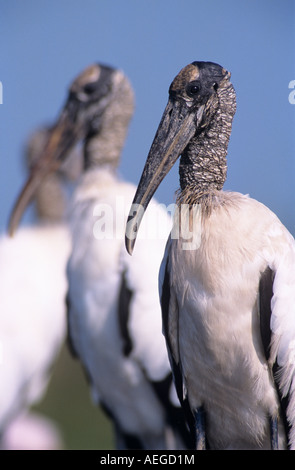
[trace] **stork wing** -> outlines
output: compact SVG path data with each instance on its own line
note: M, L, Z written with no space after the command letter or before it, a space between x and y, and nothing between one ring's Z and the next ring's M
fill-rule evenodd
M128 325L129 323L129 317L132 299L134 294L132 290L128 287L126 276L126 271L123 271L121 279L121 283L118 302L118 323L122 340L123 340L123 352L124 356L128 356L131 352L133 347L132 340L130 336Z
M179 355L178 342L178 337L179 333L178 328L178 320L179 312L177 299L170 284L169 262L170 242L170 238L167 243L165 254L161 266L159 278L159 289L161 302L163 334L165 336L168 355L173 375L174 382L178 398L184 411L186 419L192 435L194 435L194 419L189 404L186 391L183 380L182 369Z
M280 402L282 418L284 424L290 449L295 449L295 329L295 244L294 240L286 230L285 235L282 245L285 250L276 253L273 261L261 275L259 287L260 317L261 336L266 357L269 363L272 367L273 375Z

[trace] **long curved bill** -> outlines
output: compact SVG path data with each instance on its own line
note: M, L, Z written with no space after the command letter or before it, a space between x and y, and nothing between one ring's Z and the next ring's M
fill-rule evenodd
M34 196L37 190L47 175L52 172L57 171L61 164L68 154L69 151L76 142L79 131L75 122L75 113L72 107L66 106L62 112L58 121L51 131L43 152L32 168L29 176L14 205L10 216L8 228L9 235L12 236L16 230L20 222L22 216L26 208Z
M178 101L173 101L170 97L157 131L149 153L146 162L128 217L125 236L125 242L128 253L132 254L141 220L148 205L151 199L159 185L181 154L196 131L197 123L197 117L195 113L191 112L188 105L184 102Z

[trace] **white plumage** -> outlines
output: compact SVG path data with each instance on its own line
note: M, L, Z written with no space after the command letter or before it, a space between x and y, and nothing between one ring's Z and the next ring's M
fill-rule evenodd
M3 236L0 241L1 279L0 287L1 309L1 345L2 359L0 369L1 384L0 399L0 422L2 427L21 409L36 402L42 396L49 379L50 368L59 350L65 334L65 298L67 286L65 273L66 263L70 250L70 241L69 234L64 227L32 227L24 228L12 239Z
M20 415L44 396L51 374L51 368L57 357L65 337L66 319L66 294L67 290L66 265L70 251L70 235L64 220L65 203L61 177L57 175L48 178L40 191L36 194L37 222L29 226L21 228L12 238L3 234L0 239L0 303L1 307L0 324L0 432L8 436L8 428L18 421ZM36 160L46 139L47 131L42 129L34 134L28 147L29 161Z
M150 151L133 203L146 207L150 198L165 175L180 155L180 189L177 200L178 207L162 264L159 279L164 331L178 394L196 438L196 449L258 449L295 448L295 366L294 357L295 333L295 240L275 215L261 203L238 193L222 191L226 175L226 154L235 107L235 92L229 80L230 74L216 63L194 62L183 69L171 84L169 91L169 101ZM139 224L143 213L133 215L131 211L127 237ZM126 248L131 252L135 241L127 239Z

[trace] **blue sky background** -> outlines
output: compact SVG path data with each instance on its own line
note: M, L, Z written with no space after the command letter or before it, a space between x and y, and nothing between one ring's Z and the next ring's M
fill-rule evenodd
M123 177L137 184L148 152L167 100L170 82L182 67L195 60L207 60L216 62L230 70L237 95L237 109L229 148L227 189L248 193L273 209L294 235L295 231L295 106L289 103L289 82L295 79L295 2L291 0L203 0L0 0L0 80L3 86L3 102L0 106L0 230L5 230L10 210L25 178L25 171L22 159L23 146L31 132L40 125L52 122L56 117L65 99L67 87L75 76L88 64L98 61L122 68L133 84L136 95L136 109L124 150L120 170ZM168 204L173 201L174 193L178 186L177 164L156 193L157 200ZM27 213L23 223L31 221Z
M295 235L295 106L289 103L289 82L295 79L295 0L0 0L0 81L3 86L3 102L0 106L0 232L6 229L9 213L26 177L23 161L23 149L29 135L39 126L50 123L56 118L66 97L68 86L76 75L88 65L97 61L122 68L134 86L136 97L136 109L122 157L120 172L125 179L138 183L148 152L168 98L168 87L181 68L195 60L215 61L231 71L233 83L237 93L237 107L229 149L228 164L228 177L224 188L248 193L274 210L291 232ZM69 448L112 448L111 433L106 423L96 418L99 411L90 406L88 387L83 374L80 383L75 377L77 366L72 359L61 363L54 387L53 399L45 404L45 410L60 423ZM178 165L176 164L156 193L157 200L166 204L173 202L175 191L178 187ZM22 223L31 223L33 209L29 209ZM85 400L81 399L81 386L85 387ZM71 367L76 368L71 376Z

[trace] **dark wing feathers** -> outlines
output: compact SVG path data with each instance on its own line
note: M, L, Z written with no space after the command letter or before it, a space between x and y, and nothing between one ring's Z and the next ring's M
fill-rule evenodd
M169 317L170 295L171 297L170 288L170 278L168 266L168 260L167 260L162 288L161 302L162 314L163 332L166 340L166 344L171 367L173 374L174 383L178 397L186 418L186 420L190 430L191 436L195 435L194 429L195 425L194 418L188 402L187 396L183 397L183 379L181 367L181 364L176 362L171 345L169 334ZM194 445L190 442L189 448L194 448ZM178 331L175 333L178 334Z
M259 296L260 318L260 332L266 358L268 360L270 356L271 336L271 329L270 324L272 311L271 310L271 301L273 294L273 284L275 276L275 272L268 266L261 275L259 285ZM283 422L287 438L288 438L290 430L290 426L288 422L286 412L289 400L288 396L282 398L282 396L277 378L279 374L279 367L276 361L272 368L272 373L280 404L280 409L282 422Z
M74 345L74 343L71 332L70 323L69 316L70 318L70 312L71 306L69 292L68 292L65 299L66 307L67 332L66 343L71 354L74 358L79 358L79 356Z
M133 293L127 284L126 275L126 271L123 271L122 276L121 285L119 294L118 307L118 322L121 335L123 342L123 353L126 357L131 353L133 345L132 344L132 340L129 333L128 326L129 317L130 311L130 305L132 298Z
M265 355L268 361L270 355L271 333L270 323L271 315L271 299L273 295L273 285L274 273L268 266L262 274L261 274L259 286L259 296L260 318L260 329L261 337Z
M173 405L169 399L169 397L173 379L171 372L161 381L151 383L157 396L162 405L162 406L166 413L167 422L174 431L180 436L183 443L187 449L193 449L194 447L193 439L191 438L191 434L187 426L183 408L182 407Z

